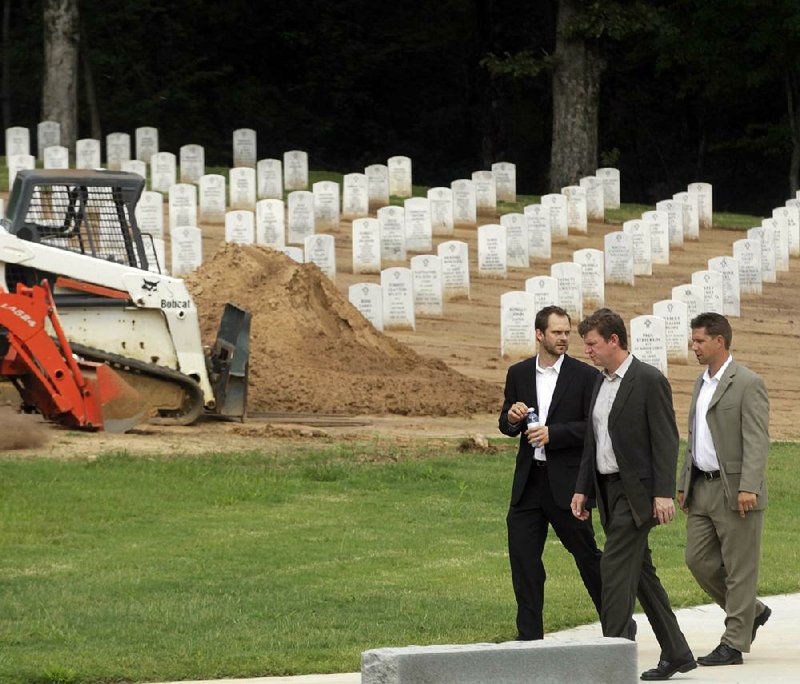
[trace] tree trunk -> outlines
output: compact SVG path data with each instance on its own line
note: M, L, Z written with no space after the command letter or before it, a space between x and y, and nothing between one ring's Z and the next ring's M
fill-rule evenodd
M12 126L11 119L10 92L10 57L11 53L10 42L10 28L11 0L7 0L3 3L2 24L2 57L3 61L2 70L2 112L3 126L4 130Z
M77 92L78 70L79 26L78 0L45 0L44 9L44 71L42 105L42 119L59 122L61 126L61 145L73 150L77 134Z
M550 190L558 193L563 186L577 184L582 176L593 175L597 169L598 145L598 116L600 85L600 78L604 65L597 41L570 34L571 24L580 10L580 0L559 0L557 14L555 64L552 80L553 108L552 142L550 168Z
M800 174L800 111L798 111L798 99L800 96L797 73L794 69L790 69L786 76L787 106L791 137L791 151L789 175L789 187L790 197L794 198L798 188L798 182Z
M94 139L101 140L102 133L99 113L91 63L88 52L86 42L82 41L80 52L81 63L84 76L84 84L87 106L89 110L90 122L90 137Z

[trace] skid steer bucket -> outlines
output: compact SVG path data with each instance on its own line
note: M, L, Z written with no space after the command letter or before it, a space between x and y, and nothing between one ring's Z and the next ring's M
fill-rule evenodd
M80 361L79 365L93 395L95 403L99 405L104 430L113 433L125 433L149 418L149 410L140 393L128 384L122 377L106 364Z
M228 417L236 417L244 421L246 416L249 366L249 344L251 313L231 303L227 303L219 326L217 338L212 350L209 362L209 370L216 403L215 414Z

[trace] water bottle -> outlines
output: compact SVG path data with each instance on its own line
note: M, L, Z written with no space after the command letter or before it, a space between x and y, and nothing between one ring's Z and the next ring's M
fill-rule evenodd
M529 430L529 428L538 427L541 425L539 417L534 408L528 408L527 412L526 421L526 426ZM532 445L538 447L541 443L537 442Z

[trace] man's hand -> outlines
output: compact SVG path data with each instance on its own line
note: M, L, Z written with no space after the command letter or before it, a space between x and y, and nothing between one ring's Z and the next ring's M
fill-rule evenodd
M530 445L539 447L549 443L549 428L545 425L534 427L526 430L525 434Z
M688 507L684 505L684 500L685 496L683 491L677 491L677 497L678 503L680 508L683 512L688 514Z
M667 524L674 518L675 510L673 499L669 497L653 497L653 517L657 519L659 524Z
M527 414L528 406L523 402L516 402L508 409L508 421L513 425L520 423L524 419Z
M737 506L740 517L744 518L747 512L755 509L757 505L757 496L755 493L743 491L738 491Z
M576 492L573 496L571 503L571 509L574 516L581 520L587 520L591 514L585 507L588 497L584 494Z

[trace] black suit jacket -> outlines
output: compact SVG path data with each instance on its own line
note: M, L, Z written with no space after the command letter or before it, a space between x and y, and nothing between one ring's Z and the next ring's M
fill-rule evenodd
M637 527L652 523L652 497L674 497L679 440L674 411L670 384L658 369L635 358L622 380L609 416L608 427L622 482ZM593 423L590 418L587 429L584 452L575 490L592 497L596 491L596 441ZM590 411L590 416L604 376L599 375L593 390ZM604 506L600 506L601 521L606 522Z
M560 508L569 509L582 456L587 420L594 386L599 373L592 367L565 354L547 415L541 419L549 428L549 442L545 448L548 466L548 477L554 501ZM532 357L511 366L507 373L504 404L499 419L499 430L509 436L521 435L512 489L511 504L519 502L531 471L534 450L524 435L525 423L513 426L508 421L508 411L515 401L521 401L540 412L536 390L536 357Z

